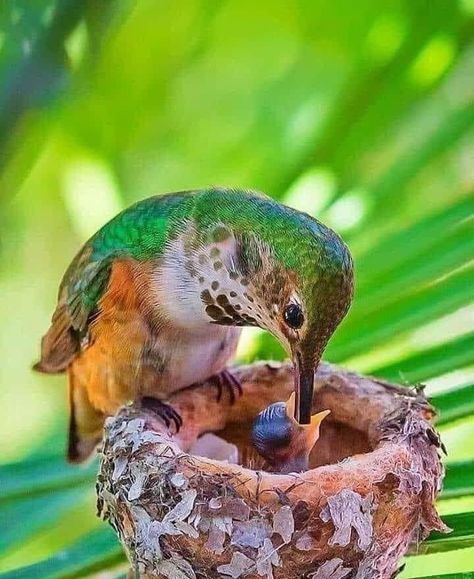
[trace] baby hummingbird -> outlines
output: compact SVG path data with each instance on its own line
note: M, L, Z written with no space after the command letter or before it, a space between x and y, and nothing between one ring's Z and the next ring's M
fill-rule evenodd
M293 393L287 402L277 402L270 405L257 416L252 429L252 442L255 448L268 464L272 471L286 474L292 472L303 472L309 469L309 457L312 450L319 437L320 424L331 411L327 410L312 415L308 425L300 425L294 418L295 395Z
M295 417L302 425L310 422L315 370L328 340L348 310L352 298L353 276L352 260L348 248L334 232L315 219L263 195L241 190L211 188L148 198L137 203L116 216L87 241L67 269L59 289L58 301L49 329L42 341L41 358L34 368L45 373L68 372L70 419L68 456L71 461L81 461L87 457L101 438L103 421L129 400L147 400L168 424L172 421L179 427L181 418L164 402L172 392L214 377L220 385L238 385L227 367L234 355L242 326L257 326L274 334L290 354L295 368Z

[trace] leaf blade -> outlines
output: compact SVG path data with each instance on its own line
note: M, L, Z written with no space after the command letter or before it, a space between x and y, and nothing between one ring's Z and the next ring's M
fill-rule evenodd
M455 550L466 548L474 546L474 511L447 515L442 517L444 523L453 530L449 534L445 534L437 532L432 532L425 542L420 545L416 554L429 554Z
M1 579L34 579L38 577L44 577L50 579L71 579L85 576L93 572L116 566L125 560L125 556L112 530L104 527L87 535L82 539L73 544L69 548L59 552L53 557L32 565L7 572L0 575Z
M438 497L442 500L457 498L470 495L474 495L474 460L465 460L446 464L446 475L443 484L442 496Z
M362 311L357 307L347 320L337 332L328 347L327 354L331 361L338 362L360 354L387 341L447 314L452 312L472 301L472 291L470 284L474 275L474 267L462 269L440 282L425 285L387 304L374 307L371 311ZM357 328L357 340L352 339Z
M474 332L472 332L461 336L449 342L432 347L383 366L377 368L371 369L371 373L389 380L399 381L418 382L447 373L453 370L467 366L474 362Z
M0 551L4 551L22 543L42 530L58 521L62 517L78 503L85 498L90 485L80 485L76 487L58 490L51 493L20 498L2 503L0 507L0 518L3 528L0 537Z
M438 575L435 575L420 577L417 579L474 579L474 572L462 572L458 573Z
M14 499L24 496L31 497L32 494L39 494L56 490L68 488L86 483L93 483L97 469L97 463L94 462L85 466L73 466L68 464L62 456L42 456L18 462L0 465L0 486L2 493L0 497L0 504L5 501Z
M358 264L357 269L360 288L370 285L371 281L382 274L404 267L405 263L417 255L433 248L439 241L439 235L448 235L466 219L470 218L474 212L474 198L467 196L433 214L426 217L383 238L374 246L360 255L357 260ZM411 243L405 243L408 238ZM432 232L437 232L436 237Z
M452 389L435 395L430 398L430 402L436 407L438 414L436 422L438 427L474 414L474 384L467 385Z

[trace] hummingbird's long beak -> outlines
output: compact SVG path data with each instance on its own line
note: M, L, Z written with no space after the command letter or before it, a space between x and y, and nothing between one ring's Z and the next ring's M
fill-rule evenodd
M310 424L311 420L311 416L314 384L314 370L312 366L307 367L306 365L302 363L301 355L298 352L294 357L295 376L294 377L295 383L294 387L295 395L295 406L294 419L300 424Z

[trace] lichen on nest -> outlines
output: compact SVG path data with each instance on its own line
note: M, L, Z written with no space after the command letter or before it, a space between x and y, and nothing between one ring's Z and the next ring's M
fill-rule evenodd
M187 451L202 432L216 430L239 446L246 445L245 428L262 408L274 401L288 397L292 380L290 366L258 364L238 370L245 393L236 404L217 404L213 388L205 386L175 395L171 402L184 418L184 432L172 436L154 415L134 406L124 408L106 423L100 471L97 480L98 514L111 524L123 544L133 570L141 577L192 578L243 577L335 579L390 578L397 572L399 558L433 529L446 530L434 509L433 502L440 489L443 472L438 453L440 441L430 421L433 411L422 394L323 365L316 376L319 387L314 406L331 408L333 421L322 434L321 440L334 447L335 459L299 475L278 475L190 455ZM338 444L337 433L347 428L359 427L369 446L360 454L351 455L351 443ZM232 435L239 420L241 425L239 440L233 440Z

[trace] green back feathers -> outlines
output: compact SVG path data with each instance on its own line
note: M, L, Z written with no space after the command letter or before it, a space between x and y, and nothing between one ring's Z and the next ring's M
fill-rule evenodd
M280 204L267 197L251 192L213 189L199 193L194 216L201 230L212 229L217 222L229 223L238 235L255 235L268 246L277 262L297 275L301 292L314 329L314 335L318 334L322 344L328 339L349 308L352 298L353 270L352 258L347 247L337 234L320 222L306 214Z
M349 254L345 246L335 233L311 217L281 205L267 197L251 192L214 188L210 189L152 197L137 203L116 216L93 236L75 259L66 273L62 286L74 329L85 329L87 320L107 286L111 265L116 258L131 257L138 260L156 259L161 256L168 241L179 235L189 220L195 224L203 239L211 240L219 231L218 223L226 225L236 234L254 234L271 248L277 260L285 267L296 272L302 284L312 285L323 271L325 275L338 274L342 269L351 267Z
M336 270L343 266L350 265L350 256L346 246L336 234L322 223L306 214L280 204L270 198L257 193L237 190L219 189L211 189L197 194L194 218L201 229L211 228L219 221L230 225L238 233L252 232L269 245L273 250L277 259L287 268L298 272L319 260L323 260L329 269Z
M185 193L177 193L168 195L152 197L139 202L120 213L94 235L90 242L93 250L91 260L98 260L110 257L129 256L139 260L148 259L161 254L169 237L175 235L192 212L195 200L192 195Z
M66 301L73 328L80 331L85 329L89 318L107 287L113 260L130 257L139 260L145 260L159 257L163 252L167 239L176 234L185 222L185 218L193 203L193 198L186 194L175 193L170 195L152 197L139 202L124 210L105 225L86 243L69 267L63 279L60 290L60 297Z

